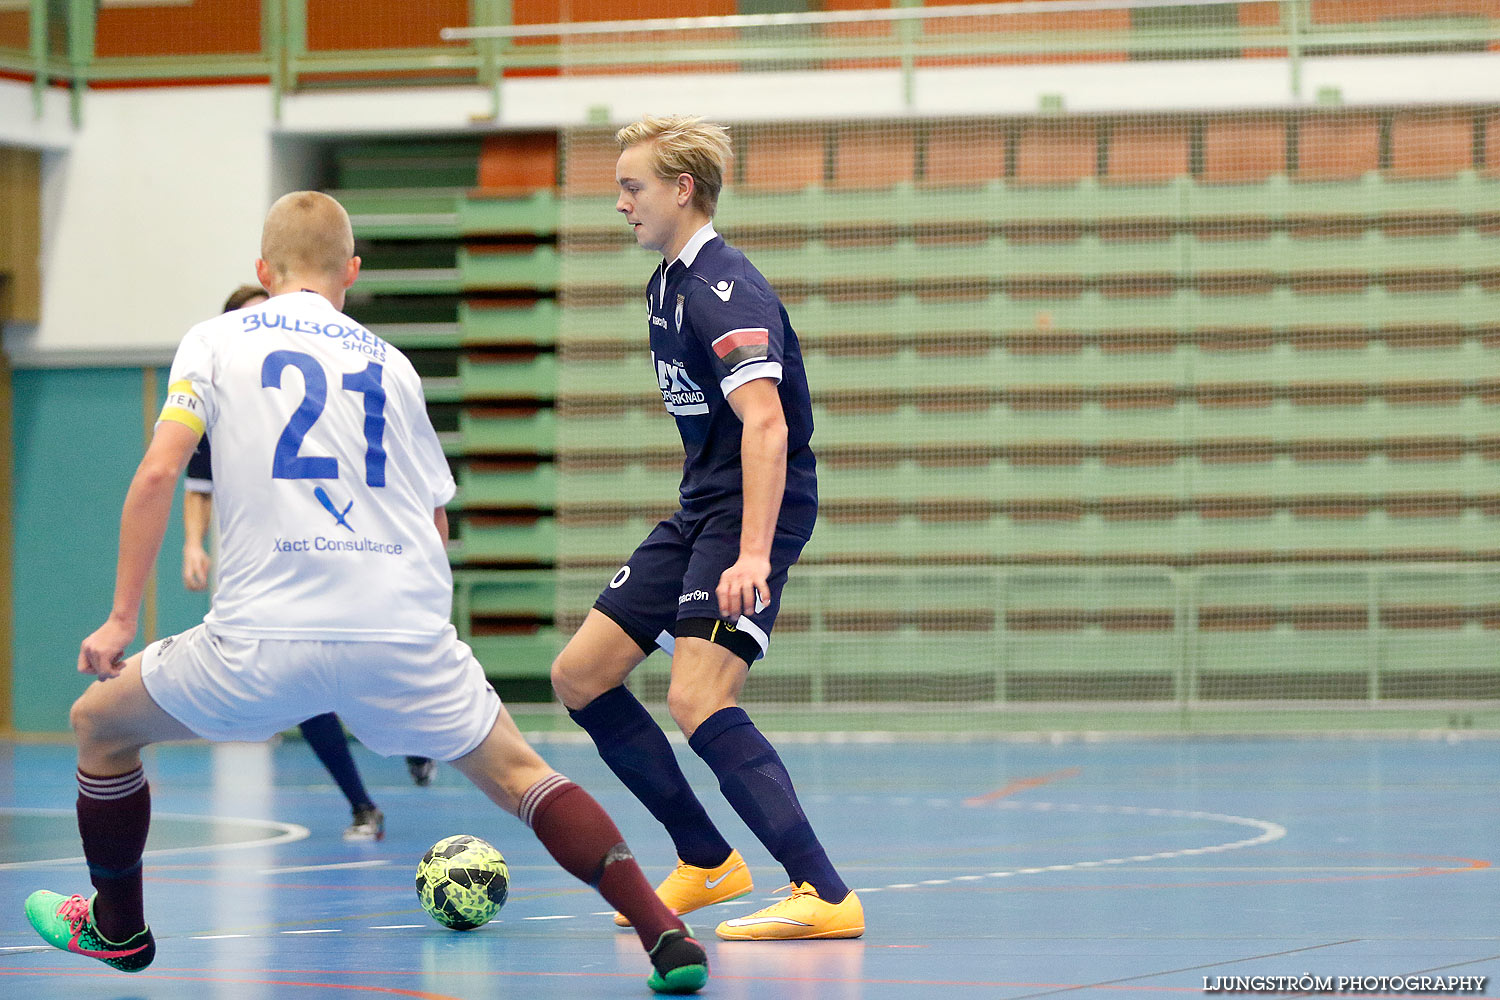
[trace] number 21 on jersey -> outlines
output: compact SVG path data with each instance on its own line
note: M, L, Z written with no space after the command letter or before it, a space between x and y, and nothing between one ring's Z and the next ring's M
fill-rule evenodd
M339 474L337 458L327 456L306 456L299 453L305 436L323 413L328 401L327 377L321 364L311 355L299 351L277 350L266 355L261 372L261 387L280 389L284 370L289 367L297 368L304 380L304 396L279 437L273 454L272 477L282 479L337 479ZM386 454L383 448L385 393L382 383L383 365L371 361L362 371L342 374L341 389L362 396L364 405L365 481L371 487L384 487Z

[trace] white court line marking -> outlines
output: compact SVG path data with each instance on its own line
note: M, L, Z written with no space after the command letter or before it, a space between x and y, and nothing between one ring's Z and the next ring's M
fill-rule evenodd
M51 945L30 945L26 946L20 946L0 947L0 953L10 953L33 952L52 950Z
M977 808L995 808L1041 812L1063 811L1068 812L1158 817L1207 821L1245 827L1258 831L1254 837L1208 845L1127 857L1092 860L960 876L949 879L936 879L915 883L895 883L882 887L860 887L856 891L867 894L889 889L905 889L949 884L954 881L971 881L1087 869L1107 865L1131 864L1172 859L1259 846L1283 838L1287 832L1285 827L1270 821L1211 812L1151 807L1067 804L1044 802L1029 803L1004 800L982 804ZM549 920L570 919L571 915L528 916L524 920ZM891 799L894 804L913 804L912 798ZM776 902L785 897L771 896L766 901ZM610 913L599 912L592 915L602 916Z
M155 849L143 852L146 857L171 856L221 850L235 850L284 844L304 839L310 836L310 830L302 825L271 820L171 813L153 813L153 820L171 819L205 823L221 822L238 824L276 831L273 835L261 839L231 843ZM84 863L86 859L82 856L0 863L0 870L7 870ZM22 808L0 807L0 815L76 816L75 809Z
M1063 804L1044 802L1027 803L1005 800L985 803L978 807L1047 812L1057 810L1071 812L1090 812L1106 815L1137 815L1216 822L1246 827L1259 831L1257 836L1234 841L1128 857L1078 861L1069 863L991 872L981 875L958 876L951 880L938 879L915 883L895 883L883 887L889 889L909 889L924 885L940 885L955 881L971 881L988 878L1001 878L1094 868L1105 865L1119 865L1172 859L1260 846L1280 839L1287 834L1286 828L1274 822L1247 817L1193 810L1182 810L1153 807ZM859 892L879 891L874 888L859 888Z
M378 867L388 865L392 863L390 859L378 859L353 862L271 868L261 869L259 873L264 875L290 873Z
M421 929L427 925L413 924L407 924L403 925L374 925L368 929L379 930L412 929Z
M281 931L280 933L286 935L298 935L327 934L340 933L342 929L332 928L323 928L321 929L310 929L288 930Z

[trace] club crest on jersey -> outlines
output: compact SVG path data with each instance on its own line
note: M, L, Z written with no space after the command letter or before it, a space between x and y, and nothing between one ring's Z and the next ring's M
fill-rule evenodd
M682 327L682 323L684 307L684 295L678 294L676 297L676 304L674 318L674 324L676 329L680 332Z
M705 393L687 374L680 360L667 361L656 359L658 382L667 412L674 415L700 415L709 413Z

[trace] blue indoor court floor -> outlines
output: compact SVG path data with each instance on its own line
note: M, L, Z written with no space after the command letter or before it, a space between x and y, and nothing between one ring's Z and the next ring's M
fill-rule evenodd
M1244 977L1500 977L1500 804L1496 742L1480 739L1210 739L1029 742L787 742L780 746L814 824L842 872L863 898L869 930L860 941L728 944L712 937L715 922L756 908L778 888L780 871L723 802L706 767L682 747L679 756L721 826L750 862L758 887L751 897L690 917L709 950L713 976L703 995L721 999L892 1000L1209 995L1204 986L1251 985ZM29 890L86 891L73 812L73 755L67 745L0 745L0 997L33 1000L302 1000L388 996L440 999L646 997L647 964L633 933L614 928L600 899L559 870L519 822L500 813L447 767L429 789L411 785L403 762L355 753L389 826L383 843L345 844L346 805L303 743L171 746L147 752L156 813L146 871L147 908L160 949L154 966L133 976L37 944L21 912ZM411 873L427 845L448 834L473 833L496 843L511 863L512 896L496 922L466 934L439 928L417 907ZM583 743L541 743L549 762L591 790L613 814L653 881L672 864L668 839ZM1402 985L1374 982L1362 996L1408 996ZM1500 997L1500 984L1486 980L1484 994Z

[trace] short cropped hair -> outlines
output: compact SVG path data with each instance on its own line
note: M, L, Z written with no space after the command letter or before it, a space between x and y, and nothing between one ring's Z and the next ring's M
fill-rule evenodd
M265 221L261 246L261 256L278 276L284 278L290 275L314 275L341 276L354 253L354 239L349 218L343 207L332 197L315 191L299 191L282 196L272 206Z
M257 298L268 298L269 294L266 290L258 285L245 284L240 286L233 291L225 301L222 311L226 313L243 308L251 300Z
M712 217L714 213L732 155L732 148L727 128L694 116L674 115L670 116L648 116L619 130L615 137L621 150L648 142L651 147L651 163L658 177L672 183L683 172L694 178L693 205Z

